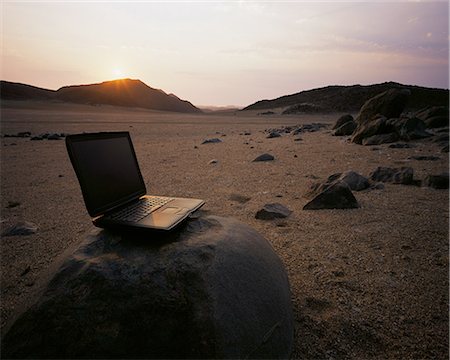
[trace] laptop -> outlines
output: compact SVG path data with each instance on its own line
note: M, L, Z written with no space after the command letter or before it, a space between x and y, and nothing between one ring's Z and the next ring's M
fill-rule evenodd
M103 228L112 228L116 227L127 228L165 230L171 230L204 204L204 200L196 199L147 195L146 189L136 156L129 132L103 132L99 133L86 133L66 136L66 145L69 156L79 182L87 210L95 226Z

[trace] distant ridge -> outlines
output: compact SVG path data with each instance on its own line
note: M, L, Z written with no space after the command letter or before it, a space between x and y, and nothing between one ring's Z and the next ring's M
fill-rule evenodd
M152 88L139 80L127 79L120 79L95 84L68 86L62 87L56 91L44 89L24 84L16 83L5 81L0 81L0 95L2 100L28 100L51 101L62 101L72 103L97 105L102 104L127 107L138 107L156 110L191 113L200 112L202 111L188 101L179 98L173 94L168 94L161 90Z
M270 100L261 100L242 109L242 111L249 110L267 110L271 109L292 107L291 110L300 109L305 109L305 113L310 109L314 109L314 111L331 112L353 112L358 111L365 102L372 97L389 89L396 88L405 88L411 90L411 95L406 110L415 110L433 105L449 105L449 89L438 89L407 85L394 82L386 82L384 83L364 86L362 85L340 86L335 85L304 91Z

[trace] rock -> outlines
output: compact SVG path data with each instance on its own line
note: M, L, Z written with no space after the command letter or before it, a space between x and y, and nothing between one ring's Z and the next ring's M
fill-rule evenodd
M223 141L218 138L209 138L211 139L206 139L201 143L204 144L220 143Z
M337 129L343 125L348 122L354 122L354 119L352 115L348 114L347 115L343 115L340 117L338 119L332 128L332 130L336 130Z
M431 187L437 189L448 189L449 187L449 173L443 173L439 175L429 175L424 179L423 184L424 186Z
M269 133L266 138L274 138L281 137L281 134L279 132L273 131Z
M48 134L47 139L48 140L60 140L63 138L59 135L61 134L54 133L50 133L52 134Z
M260 210L256 213L255 218L258 219L266 220L270 220L278 218L285 218L289 216L289 215L293 212L281 204L277 203L270 203L272 204L267 204Z
M396 130L402 140L408 141L417 139L421 139L426 138L432 136L426 130L426 126L424 122L417 117L409 118L404 117L394 121L388 121L388 124L392 124Z
M440 158L436 156L420 155L416 155L408 158L409 159L420 161L435 161L440 159Z
M251 228L235 220L211 216L191 220L176 232L166 235L98 232L86 238L74 254L65 260L35 303L19 317L2 339L2 358L207 358L211 359L234 358L289 358L293 343L293 318L289 282L283 264L268 241Z
M213 159L209 161L208 164L217 164L219 161L217 159Z
M12 208L17 207L21 205L21 203L16 201L8 201L8 206L7 204L6 208Z
M302 113L314 113L323 112L324 110L323 108L315 104L309 103L301 103L290 106L282 112L282 115L286 115Z
M449 151L449 145L445 145L447 146L444 146L441 150L442 153L448 153Z
M379 116L371 120L358 125L357 129L354 132L351 140L355 143L362 144L362 139L370 137L376 135L385 133L391 131L388 131L386 123L387 119L383 116Z
M396 143L394 144L389 145L389 148L413 148L416 146L411 144L405 143Z
M263 153L265 154L260 155L252 161L254 162L267 161L271 161L275 159L273 155L267 153Z
M361 191L366 189L370 187L369 179L363 176L356 172L352 171L347 171L342 174L337 180L337 181L341 181L346 183L350 188L351 190L356 191Z
M416 117L420 119L425 123L428 128L437 128L442 127L449 126L449 110L447 106L431 106L420 110L415 113Z
M443 134L441 134L436 136L433 140L433 142L440 143L448 143L449 141L449 134L447 133Z
M23 221L18 223L11 227L5 230L2 234L2 236L21 236L34 234L38 231L38 227L35 223Z
M243 204L251 200L251 198L249 197L238 194L234 194L234 193L229 196L229 198L232 202L233 201Z
M309 210L332 209L345 209L358 208L359 206L357 201L346 182L338 181L331 185L306 204L303 208L303 210Z
M414 184L413 175L413 169L410 167L401 167L400 169L396 168L382 167L378 167L375 171L370 174L370 178L374 181L388 182L398 184L410 185Z
M295 142L303 141L303 139L299 137L295 138L294 139Z
M387 133L389 134L384 134L374 135L363 139L362 141L362 145L369 146L374 145L378 145L386 143L390 143L394 142L398 140L398 135L395 133Z
M349 121L339 127L334 131L332 135L337 136L347 136L353 134L353 133L357 127L357 124L352 120L353 121Z
M381 115L387 118L397 118L402 113L411 94L410 90L406 89L390 89L370 99L361 107L360 111L355 120L358 125L362 125L372 121L374 117Z
M44 137L40 135L36 135L38 136L34 136L30 138L30 140L37 141L44 140Z

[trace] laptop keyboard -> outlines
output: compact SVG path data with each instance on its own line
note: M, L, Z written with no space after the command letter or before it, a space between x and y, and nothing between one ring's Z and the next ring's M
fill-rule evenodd
M174 198L162 197L151 197L149 198L144 198L114 213L107 216L109 219L125 221L135 222L139 221L150 214L152 212L171 201Z

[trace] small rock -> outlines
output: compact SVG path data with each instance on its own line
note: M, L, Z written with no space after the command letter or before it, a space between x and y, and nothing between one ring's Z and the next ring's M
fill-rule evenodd
M303 139L298 137L293 139L295 140L294 141L298 142L299 141L303 141Z
M206 139L201 143L204 144L219 143L220 143L223 141L218 138L209 138L211 139Z
M265 161L271 161L275 159L273 155L267 153L263 153L265 154L260 155L256 158L252 161L254 162Z
M208 164L217 164L219 161L217 159L213 159L209 161Z
M442 154L443 153L449 153L449 145L447 145L445 146L441 149Z
M350 189L348 185L344 182L339 181L334 183L330 186L320 193L303 207L303 210L309 210L332 209L345 209L358 208L359 206L357 201Z
M42 136L38 135L36 136L34 136L30 138L30 140L37 141L44 140L44 138Z
M411 148L415 147L414 145L406 143L393 143L395 144L391 144L390 143L389 148Z
M21 276L25 276L31 269L30 265L29 267L28 265L22 272L20 275Z
M439 157L433 156L420 155L416 155L408 158L409 159L420 161L435 161L440 159Z
M269 133L266 138L274 138L281 137L281 134L279 132L273 131Z
M48 140L60 140L63 138L59 135L61 134L54 133L50 133L52 134L48 134L47 139Z
M18 206L22 204L21 203L16 201L8 201L8 206L7 204L6 208L13 208Z
M338 179L338 181L342 181L346 183L350 188L351 190L358 191L364 190L368 188L369 188L370 184L369 183L369 179L363 176L356 172L352 171L347 171L342 174Z
M270 220L278 218L286 218L293 212L281 204L277 203L270 203L272 204L267 204L260 210L256 213L255 218L258 219L266 220Z
M232 193L234 194L230 194L229 199L232 201L234 201L242 204L247 202L251 200L251 198L238 194Z
M2 234L2 236L16 236L29 235L33 234L37 232L38 228L34 223L28 222L20 222L15 225L5 230Z
M436 189L448 189L449 187L449 174L447 173L443 173L439 175L428 175L423 182L424 186L430 187Z

